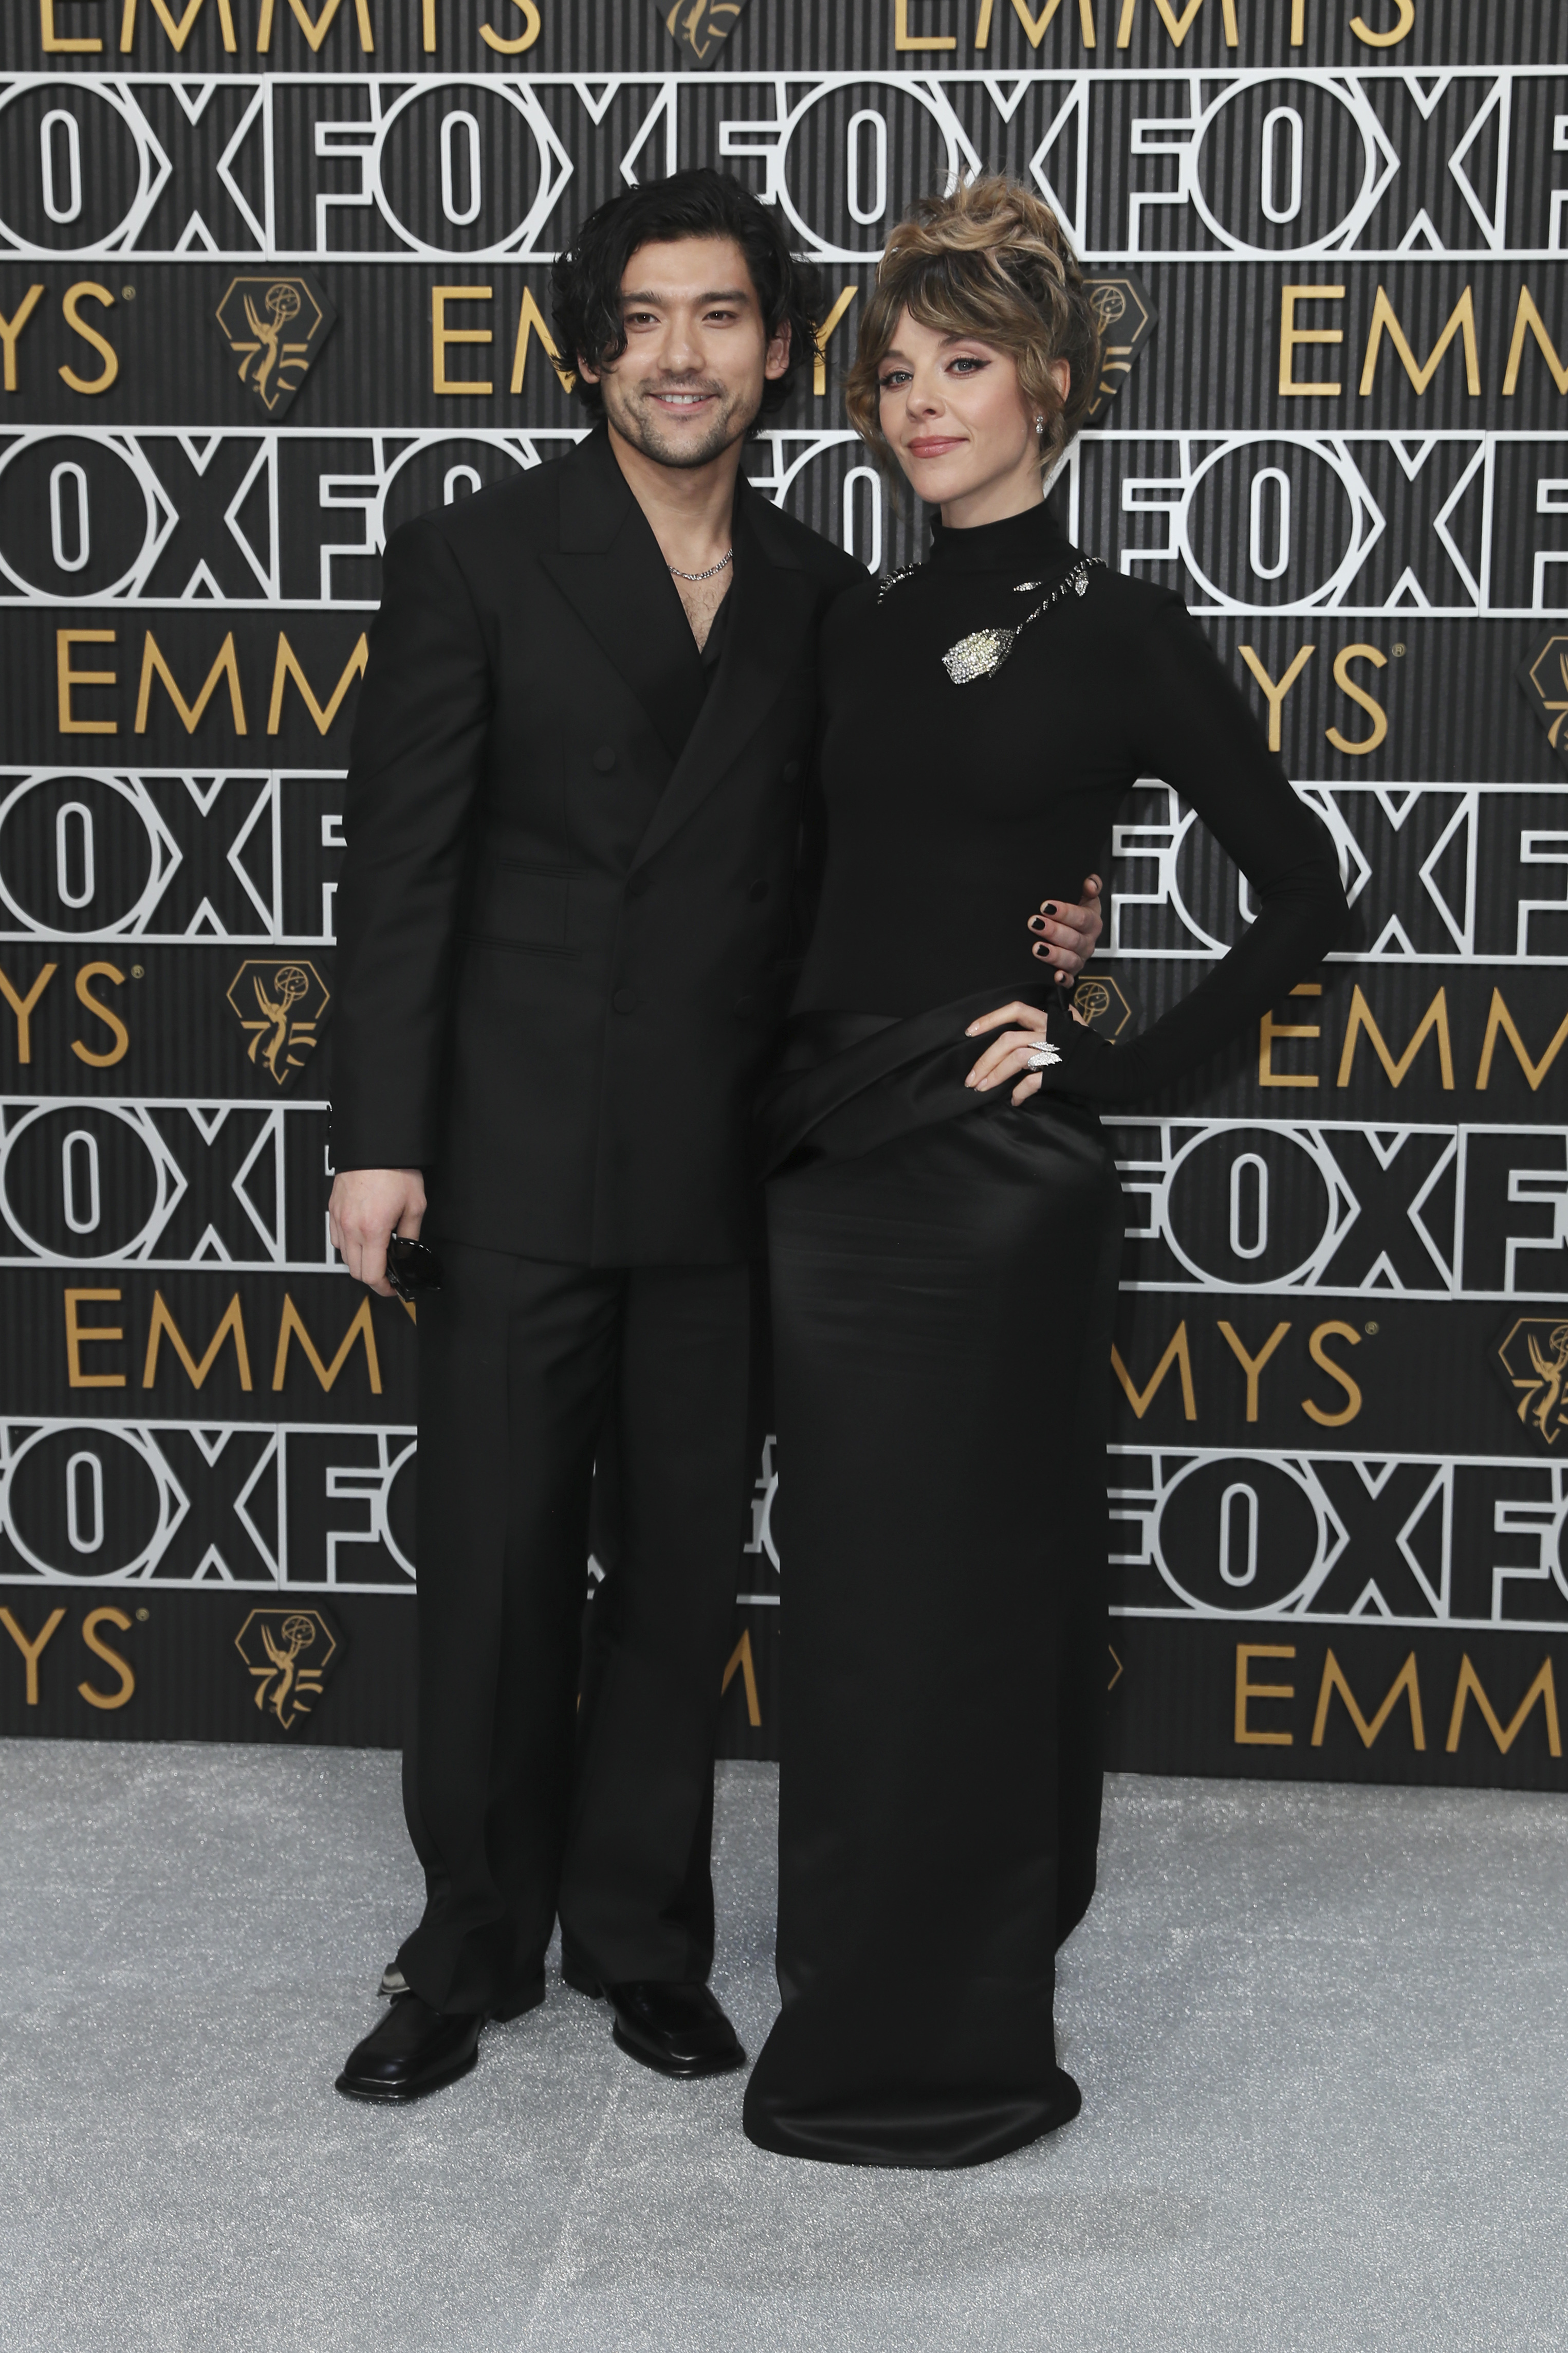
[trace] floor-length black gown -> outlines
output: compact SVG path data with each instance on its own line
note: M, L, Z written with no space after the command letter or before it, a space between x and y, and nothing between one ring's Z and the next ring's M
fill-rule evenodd
M940 2168L979 2162L1022 2145L1077 2113L1079 2092L1054 2055L1054 1953L1094 1891L1107 1660L1105 1435L1121 1198L1093 1105L1135 1101L1258 1019L1330 946L1345 911L1333 855L1204 637L1175 596L1085 563L1042 506L998 523L937 533L930 563L842 599L824 633L822 776L827 837L817 920L782 1069L764 1105L785 1600L778 1968L784 2007L747 2085L745 2131L770 2150L842 2162ZM1025 1105L963 1085L984 1042L965 1037L967 1022L1014 997L1052 1002L1024 924L1043 896L1076 899L1085 874L1103 867L1115 812L1140 775L1175 785L1248 877L1259 912L1243 939L1196 988L1137 1039L1112 1044L1054 1011L1048 1032L1063 1059ZM966 636L1041 608L994 674L955 685L942 656Z

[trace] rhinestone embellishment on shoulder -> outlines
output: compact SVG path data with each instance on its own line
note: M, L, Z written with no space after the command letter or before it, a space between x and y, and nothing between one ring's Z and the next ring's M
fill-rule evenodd
M877 603L880 604L891 589L908 579L923 568L920 563L912 562L882 577L879 584Z

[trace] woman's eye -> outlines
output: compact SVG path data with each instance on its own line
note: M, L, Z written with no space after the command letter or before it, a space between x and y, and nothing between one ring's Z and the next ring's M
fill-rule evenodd
M897 388L909 381L908 371L894 371L880 378L879 387L881 393Z
M984 368L987 364L984 360L973 355L960 355L952 363L954 372L961 372L966 375L977 372Z

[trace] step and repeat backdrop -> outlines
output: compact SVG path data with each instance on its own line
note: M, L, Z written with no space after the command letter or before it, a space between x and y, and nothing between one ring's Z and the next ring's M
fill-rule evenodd
M708 160L775 204L822 273L824 362L747 460L759 486L878 569L921 552L843 422L839 376L887 231L911 195L984 167L1027 179L1058 209L1094 278L1107 353L1094 416L1052 491L1081 545L1186 597L1338 845L1355 916L1347 942L1203 1082L1116 1124L1129 1240L1113 1395L1112 1761L1144 1769L1563 1787L1568 1649L1568 85L1559 12L1527 0L12 0L0 17L0 1724L15 1733L396 1743L412 1641L415 1325L335 1271L324 1226L342 779L385 534L403 518L554 458L583 427L548 316L548 265L579 218L619 186ZM1112 921L1079 1004L1111 1033L1150 1019L1247 926L1247 889L1159 778L1144 781L1111 845ZM731 1753L773 1754L789 1592L772 1442L760 1463L724 1704Z

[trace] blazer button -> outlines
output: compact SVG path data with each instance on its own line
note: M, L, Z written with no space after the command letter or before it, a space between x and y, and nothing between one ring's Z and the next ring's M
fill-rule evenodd
M790 760L784 765L782 772L783 782L792 784L798 779L801 772L800 764L797 760Z
M626 895L630 897L640 897L648 888L648 881L646 871L638 871L629 877L626 885Z
M635 987L622 987L615 991L612 1000L613 1008L618 1014L626 1015L636 1010L639 1002L639 993Z
M765 900L769 893L769 885L765 880L757 880L750 888L749 896L752 902L760 902Z
M596 772L602 775L607 775L613 772L616 764L616 756L613 746L602 745L595 750L592 755L592 764Z

